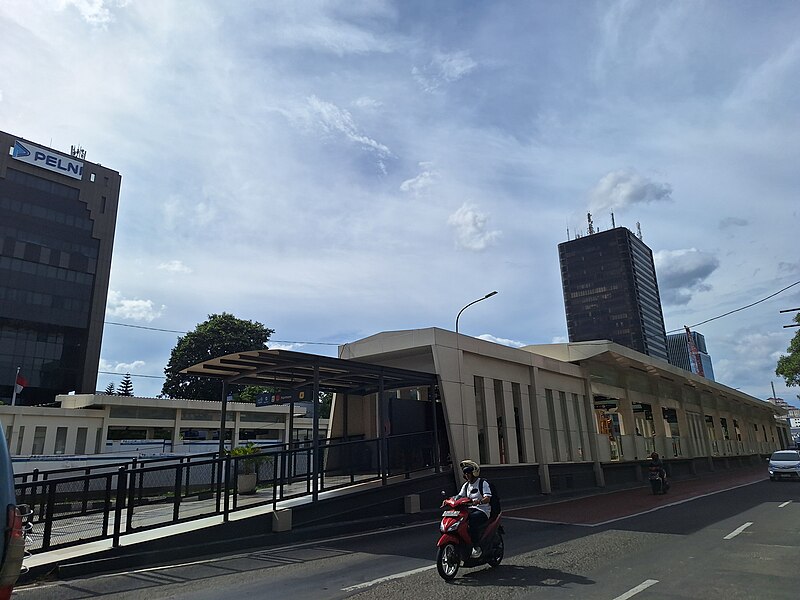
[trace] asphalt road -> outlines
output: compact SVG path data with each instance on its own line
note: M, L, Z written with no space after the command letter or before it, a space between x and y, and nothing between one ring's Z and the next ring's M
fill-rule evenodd
M614 600L691 599L797 599L800 589L800 483L764 481L677 503L669 496L660 496L654 510L594 527L540 522L514 517L515 511L505 513L506 557L499 568L462 569L452 584L441 581L433 566L439 523L431 523L225 557L215 557L192 563L22 588L15 593L20 600L67 600L89 598L136 600L180 599L185 600L256 599L271 597L374 600L510 598L570 598ZM630 494L647 494L647 490L634 490Z

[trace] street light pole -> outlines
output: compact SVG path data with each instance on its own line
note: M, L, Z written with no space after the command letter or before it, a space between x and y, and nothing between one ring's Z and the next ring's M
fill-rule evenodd
M459 324L459 319L462 313L469 307L475 304L491 297L497 294L497 291L492 291L483 297L473 301L469 303L461 309L457 315L455 323L455 331L458 336Z
M458 313L455 321L456 343L458 370L458 376L459 396L461 409L462 425L462 441L464 453L464 458L468 458L466 454L468 450L467 437L467 428L465 420L465 416L463 400L462 362L462 354L460 350L459 333L458 329L459 325L459 319L462 313L469 307L477 303L487 299L497 294L497 291L492 291L484 296L465 305Z

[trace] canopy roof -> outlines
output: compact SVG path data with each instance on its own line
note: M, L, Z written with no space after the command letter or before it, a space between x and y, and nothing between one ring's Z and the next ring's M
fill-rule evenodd
M181 374L222 379L229 384L265 386L285 390L313 386L316 376L320 391L365 395L379 391L381 383L384 390L412 387L436 385L438 377L434 374L285 350L264 349L237 353L208 360L182 370Z

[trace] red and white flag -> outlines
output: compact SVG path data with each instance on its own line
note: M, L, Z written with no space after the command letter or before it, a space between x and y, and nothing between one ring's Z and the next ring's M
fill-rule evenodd
M27 380L23 376L18 374L16 378L15 391L18 395L28 384Z

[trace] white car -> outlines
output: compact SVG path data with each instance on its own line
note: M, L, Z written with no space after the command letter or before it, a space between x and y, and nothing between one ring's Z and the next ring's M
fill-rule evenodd
M794 450L781 450L773 453L770 458L768 468L770 480L774 481L785 478L792 479L800 479L800 451Z

